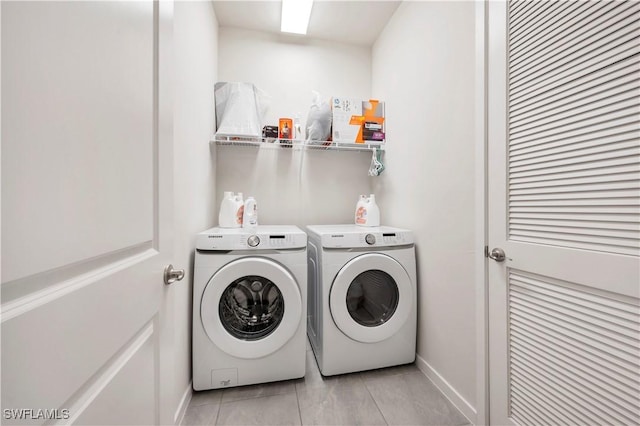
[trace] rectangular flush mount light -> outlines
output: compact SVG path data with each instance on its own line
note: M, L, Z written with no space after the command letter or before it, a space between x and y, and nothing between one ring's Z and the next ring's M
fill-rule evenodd
M311 10L313 5L313 0L282 0L281 32L300 34L306 34L309 22Z

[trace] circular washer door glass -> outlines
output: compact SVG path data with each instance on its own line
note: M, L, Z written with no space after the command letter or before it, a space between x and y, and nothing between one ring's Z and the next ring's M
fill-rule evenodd
M261 276L251 275L238 278L225 289L220 300L219 309L220 320L224 328L233 336L239 339L250 341L262 339L272 333L278 326L283 319L285 306L283 295L276 285L268 279Z
M273 353L281 348L304 327L303 302L298 282L286 268L274 260L260 257L248 256L231 261L213 273L201 296L198 313L202 326L211 343L224 352L234 357L246 359L256 359Z
M346 295L346 303L349 314L358 324L368 327L375 327L383 324L392 317L395 312L398 305L399 297L398 287L394 279L386 272L379 270L368 270L361 273L354 278L349 286Z

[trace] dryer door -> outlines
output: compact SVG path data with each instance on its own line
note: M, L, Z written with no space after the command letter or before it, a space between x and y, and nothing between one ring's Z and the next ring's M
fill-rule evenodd
M382 341L394 335L405 323L410 315L416 294L408 273L396 260L389 256L377 253L368 253L352 259L342 267L336 276L331 288L329 301L332 316L338 328L349 337L359 342L370 343Z
M224 266L213 275L207 284L203 293L200 309L200 315L203 326L208 336L215 345L232 356L243 358L259 358L275 352L287 343L296 332L302 319L302 303L301 294L296 281L289 271L275 261L259 257L246 257L234 261Z

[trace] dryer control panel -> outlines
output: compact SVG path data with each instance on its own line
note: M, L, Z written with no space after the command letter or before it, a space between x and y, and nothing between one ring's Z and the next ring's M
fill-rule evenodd
M321 225L317 226L309 226L307 231L320 237L323 247L328 248L358 248L387 247L409 245L414 243L413 233L408 230L389 227L372 227L370 228L352 225Z

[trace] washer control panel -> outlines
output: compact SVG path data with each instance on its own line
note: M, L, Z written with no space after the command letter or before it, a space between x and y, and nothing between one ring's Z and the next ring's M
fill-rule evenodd
M271 234L265 235L253 234L246 237L246 243L242 244L244 242L240 241L238 242L248 248L275 249L291 248L292 245L296 244L296 239L293 235L279 234Z
M373 234L367 234L365 237L365 242L370 245L374 245L376 241L375 235Z
M274 225L272 226L259 226L255 229L251 230L240 228L229 229L227 228L213 228L198 234L195 247L199 250L211 251L224 250L277 250L305 248L307 243L307 234L295 226Z

